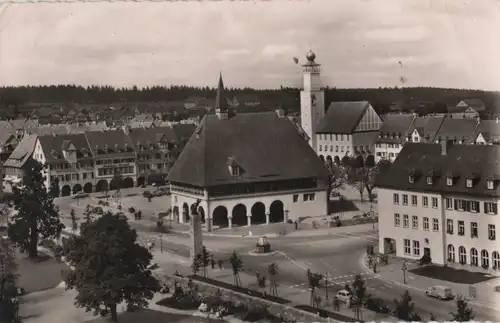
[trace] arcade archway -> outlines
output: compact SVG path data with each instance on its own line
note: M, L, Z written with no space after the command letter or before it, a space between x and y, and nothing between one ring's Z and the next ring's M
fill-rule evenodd
M96 185L96 192L102 192L107 190L108 188L108 182L105 180L100 180Z
M284 220L284 206L283 202L279 200L276 200L271 203L270 208L270 222L276 223L279 222L283 222Z
M228 212L225 206L219 206L214 209L212 219L213 217L213 225L221 228L226 227L228 227L229 222L228 219Z
M252 224L261 224L266 222L265 205L261 202L257 202L252 206L251 211L251 218Z
M67 196L71 195L71 187L68 185L66 185L62 187L61 192L61 196Z
M233 225L242 226L247 225L247 210L245 205L243 204L238 204L232 208L232 223Z
M75 184L73 187L73 194L75 194L81 191L82 191L82 186L79 184Z
M86 193L92 193L92 189L93 189L92 183L86 183L83 188L83 191Z
M123 180L123 188L132 188L134 185L133 179L129 177L128 177Z

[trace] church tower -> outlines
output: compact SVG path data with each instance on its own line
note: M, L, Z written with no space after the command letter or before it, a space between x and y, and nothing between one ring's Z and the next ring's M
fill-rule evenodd
M321 88L320 71L320 65L315 62L316 55L310 50L306 55L307 62L303 65L303 89L300 94L301 104L301 125L306 134L309 136L309 144L315 151L317 150L316 143L316 131L319 123L325 115L325 105L324 92Z

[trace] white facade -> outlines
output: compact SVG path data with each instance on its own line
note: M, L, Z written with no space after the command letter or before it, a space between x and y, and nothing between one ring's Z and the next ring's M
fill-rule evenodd
M272 209L274 204L283 210L284 216L280 222L295 221L302 217L308 216L313 217L328 215L328 193L326 189L323 190L319 189L297 190L284 192L274 192L254 194L236 195L220 197L214 197L208 198L207 190L191 190L174 185L171 185L173 213L179 212L178 217L179 222L184 223L189 222L189 215L184 212L187 209L191 214L191 207L200 198L199 212L211 228L213 223L218 222L214 218L218 216L227 216L228 227L238 224L250 226L256 222L255 220L256 215L254 210L255 204L262 204L262 210L265 214L265 219L264 223L279 222L273 220ZM238 220L234 217L241 217Z
M331 160L332 161L339 160L341 161L344 156L352 156L352 152L354 151L353 140L353 136L350 134L316 134L317 142L317 146L316 151L319 156L323 158L327 161Z
M300 93L301 113L301 126L310 139L309 140L310 145L314 150L317 146L316 141L317 139L315 135L318 125L325 115L325 97L324 92L321 88L320 69L319 65L312 62L312 65L305 65L303 72L303 89Z
M403 146L403 144L397 143L376 143L375 146L375 160L377 163L381 160L383 159L388 160L392 163L396 158L400 152Z
M422 257L427 247L433 263L443 265L449 263L457 263L461 262L473 266L483 266L500 268L500 244L495 232L500 226L498 211L498 199L488 198L464 197L426 193L383 189L378 189L379 239L379 248L381 253L391 252L391 247L388 239L394 240L396 256L411 259L418 259Z

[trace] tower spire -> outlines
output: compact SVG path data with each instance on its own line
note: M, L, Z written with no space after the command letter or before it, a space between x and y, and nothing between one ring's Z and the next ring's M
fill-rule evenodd
M222 73L220 73L215 103L215 107L216 111L219 110L222 112L227 112L228 108L228 104L226 99L224 86L223 82Z

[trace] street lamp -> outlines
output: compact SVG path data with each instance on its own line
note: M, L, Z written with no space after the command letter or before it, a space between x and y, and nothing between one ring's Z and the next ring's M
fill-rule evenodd
M160 235L160 251L162 254L163 250L163 232L161 232Z
M406 278L406 274L407 268L406 263L403 259L402 265L403 277L404 281L403 279L404 284L407 284Z
M330 299L329 298L328 291L328 271L325 275L325 288L326 300Z

